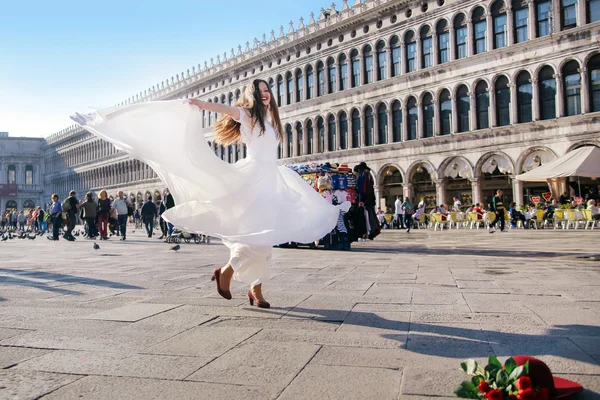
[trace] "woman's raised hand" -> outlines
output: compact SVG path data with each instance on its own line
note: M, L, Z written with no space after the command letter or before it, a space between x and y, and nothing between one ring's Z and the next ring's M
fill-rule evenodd
M205 109L205 102L202 101L197 99L189 99L188 102L188 104L196 106L201 110Z

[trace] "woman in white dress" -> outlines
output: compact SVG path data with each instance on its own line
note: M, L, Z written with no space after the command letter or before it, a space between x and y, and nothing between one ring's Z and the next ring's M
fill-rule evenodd
M108 141L149 165L170 189L177 205L164 213L163 218L181 230L219 237L230 250L230 261L222 268L217 268L213 275L219 295L231 300L230 281L234 279L251 285L248 294L250 304L256 303L261 309L269 307L262 294L262 284L268 277L272 246L288 242L310 243L323 237L336 226L340 208L347 211L350 203L332 206L291 169L277 165L277 148L281 140L281 126L277 104L267 83L258 79L249 85L235 107L193 99L151 102L106 109L87 115L76 114L72 118L86 129ZM220 113L221 117L215 126L215 142L225 145L237 143L247 145L247 157L231 165L217 158L202 136L202 115L200 111Z

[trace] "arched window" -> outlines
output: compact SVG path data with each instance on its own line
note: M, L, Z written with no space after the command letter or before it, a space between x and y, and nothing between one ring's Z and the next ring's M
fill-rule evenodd
M529 17L528 0L512 0L513 20L514 30L513 34L515 43L520 43L528 40L529 36L528 31Z
M473 27L473 32L474 54L478 54L486 52L486 37L487 25L485 12L482 7L477 7L472 15Z
M284 102L284 96L285 92L284 83L282 76L278 76L277 81L278 93L278 97L277 102L279 107L283 106Z
M229 145L228 148L228 161L229 163L233 163L235 162L234 158L233 145Z
M392 128L393 132L392 133L394 142L400 142L402 139L402 111L400 101L397 100L392 103Z
M238 88L235 93L235 96L236 100L240 100L239 99L241 96L241 92Z
M290 124L286 124L285 131L286 131L287 143L287 148L288 150L287 157L293 157L293 147L294 149L293 135L292 128Z
M401 73L400 67L401 61L401 51L400 42L398 36L393 36L390 42L390 46L392 61L392 70L391 72L393 77L399 76Z
M535 6L536 20L537 22L536 27L536 31L537 37L542 37L548 35L552 32L551 15L552 4L552 0L535 0Z
M565 112L566 116L581 115L581 77L578 70L580 65L575 61L570 61L563 66L564 92L563 95L565 99Z
M344 150L348 148L348 120L346 112L342 112L339 116L340 142L340 148Z
M336 91L337 85L337 74L335 65L335 61L333 58L329 58L327 65L329 78L329 82L328 93L333 93Z
M325 150L325 131L324 122L322 117L318 117L317 122L317 127L319 138L318 148L318 152L324 152Z
M328 151L333 151L337 150L336 137L336 125L335 116L331 114L328 118Z
M225 160L226 155L226 151L224 146L222 144L220 147L221 155L221 159L224 160Z
M377 80L383 80L387 78L387 52L385 48L385 44L383 41L379 41L376 46L377 57L378 63Z
M232 106L234 103L234 97L233 93L230 92L228 98L228 105ZM269 85L271 89L271 92L274 92L273 87L273 79L270 79L269 81Z
M354 148L358 148L360 144L360 135L361 129L360 112L356 109L354 109L352 113L352 134L351 147Z
M427 68L433 66L433 53L432 55L433 43L431 29L427 26L423 26L420 31L421 39L421 49L422 53L421 68Z
M287 89L286 104L288 105L293 103L293 97L294 93L293 84L293 77L292 73L288 71L286 74L286 83Z
M438 22L436 27L437 37L438 56L439 64L447 63L450 59L449 50L449 36L448 25L445 19Z
M485 129L489 128L489 99L488 86L485 81L480 81L477 85L475 90L476 96L477 127L477 129Z
M303 100L304 94L304 77L301 69L297 69L296 72L296 102L300 102Z
M577 26L577 12L578 0L560 0L561 14L560 12L561 20L561 26L563 30L566 29L573 28Z
M28 185L33 185L33 166L31 165L27 165L25 168L25 184Z
M518 119L518 123L526 123L532 121L532 90L531 77L529 73L523 70L517 77L517 99Z
M454 18L455 39L456 43L454 44L455 50L456 59L461 59L467 57L467 41L468 31L465 14L459 14Z
M32 200L26 200L23 204L23 209L31 209L35 208L35 202Z
M407 140L413 140L417 139L418 110L416 100L414 97L410 97L407 102L407 121L408 125L407 126Z
M241 160L243 158L242 153L243 144L241 143L239 143L236 148L236 156L235 154L236 160Z
M365 145L368 146L372 146L374 143L374 119L372 107L368 106L365 110L364 116L365 120L365 128L366 132Z
M586 0L588 1L587 8L587 21L588 23L592 23L600 21L600 0Z
M451 133L451 123L452 107L452 103L450 97L450 92L445 89L440 93L439 102L440 124L440 135L447 135Z
M372 49L370 45L366 45L363 49L364 67L364 84L369 84L373 82L373 71L374 67Z
M281 143L279 143L278 146L278 159L282 159L283 157L283 148Z
M307 154L312 154L315 152L314 145L314 131L312 119L307 122L308 145Z
M540 71L538 76L539 86L538 91L540 104L540 119L545 120L556 118L556 80L554 76L554 70L549 66L545 66Z
M360 61L359 54L358 50L354 49L353 49L350 54L351 59L352 73L351 83L353 88L359 86L360 84Z
M496 117L496 126L505 126L510 125L510 89L508 80L505 76L501 76L496 80L495 87Z
M7 183L10 184L16 184L16 166L14 165L9 165L7 169Z
M347 58L345 54L341 54L339 58L340 72L340 90L344 90L348 89L348 67Z
M5 209L8 210L16 210L18 207L17 202L13 200L8 200L5 205Z
M307 100L310 99L314 98L314 75L313 68L310 64L307 69L307 91L306 96Z
M221 104L226 104L227 100L225 95L222 95L221 98Z
M494 49L504 48L507 44L506 27L507 29L507 17L506 8L503 0L498 0L492 5L491 10L493 22L493 32L494 38L493 43Z
M209 110L208 114L209 122L209 126L211 126L213 125L215 121L216 113L210 112ZM207 101L210 103L213 101L210 99ZM107 151L106 153L108 153Z
M317 96L322 96L326 94L325 85L325 71L323 62L319 61L317 64Z
M296 132L298 139L296 152L297 156L299 156L303 155L303 132L302 125L300 122L296 123Z
M468 86L462 85L457 89L457 98L456 105L457 103L458 132L460 133L469 131L469 124L470 102L470 98L467 87Z
M600 54L595 54L588 62L587 68L589 72L589 80L590 90L589 97L590 101L591 111L594 112L600 111Z
M433 137L434 133L434 120L435 116L434 109L433 98L431 94L427 93L423 98L422 104L423 112L423 137L428 138Z
M380 104L377 110L378 116L378 144L386 144L387 142L388 121L387 112L387 106L384 104Z
M406 56L406 72L408 73L416 71L416 58L417 46L414 33L413 31L408 31L405 36Z

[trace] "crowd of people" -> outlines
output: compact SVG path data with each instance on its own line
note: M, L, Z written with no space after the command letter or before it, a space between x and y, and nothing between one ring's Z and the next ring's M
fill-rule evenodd
M62 238L68 241L75 241L80 232L73 233L76 225L83 224L82 236L89 239L98 240L107 240L112 236L118 236L123 242L127 237L127 224L133 224L140 229L143 223L149 239L153 236L154 229L159 228L162 234L158 239L165 239L170 237L174 230L173 225L162 219L162 213L176 205L167 187L164 191L163 199L158 205L153 202L152 196L148 195L145 202L138 207L120 191L114 199L109 197L107 190L101 190L96 199L89 191L82 200L78 200L76 191L71 191L68 197L61 201L57 194L52 194L50 203L44 210L40 206L27 211L7 210L1 213L0 232L7 232L16 231L40 234L49 233L48 239L54 241L59 240L62 232Z

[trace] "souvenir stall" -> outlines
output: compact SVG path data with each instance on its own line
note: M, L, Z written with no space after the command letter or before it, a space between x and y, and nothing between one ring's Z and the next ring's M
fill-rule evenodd
M289 168L297 172L303 179L326 199L330 203L336 205L348 201L355 205L357 199L356 184L356 178L347 164L326 163L321 164L299 165L288 165ZM351 242L356 241L356 236L354 233L354 224L351 217L352 209L338 220L338 226L332 230L332 232L320 240L318 245L322 245L327 249L349 250ZM286 245L288 246L307 245L313 248L317 248L317 243L303 244L295 243Z

